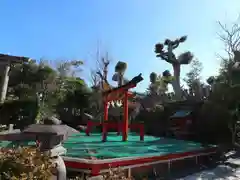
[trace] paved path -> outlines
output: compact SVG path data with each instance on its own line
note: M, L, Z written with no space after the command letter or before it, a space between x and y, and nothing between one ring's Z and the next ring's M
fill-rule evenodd
M183 179L184 180L209 180L207 179L215 180L213 179L220 180L239 180L240 178L240 158L229 158L224 165L220 165L213 169L203 171L180 179L179 180Z

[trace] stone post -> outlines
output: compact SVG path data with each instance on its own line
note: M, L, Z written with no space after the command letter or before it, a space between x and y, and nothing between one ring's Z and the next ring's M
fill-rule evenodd
M9 78L10 64L9 62L5 64L2 64L3 68L3 71L1 81L1 86L0 84L1 89L0 100L0 104L3 103L4 103L6 97L8 85Z
M58 136L52 136L47 135L45 136L41 136L40 141L41 142L40 149L43 153L50 154L53 160L53 164L54 162L56 165L57 174L55 174L56 179L59 180L65 180L67 179L66 175L67 173L65 164L61 156L61 155L65 155L67 150L62 146L61 142L63 138L62 135Z
M14 125L13 124L9 124L8 131L11 132L14 130Z

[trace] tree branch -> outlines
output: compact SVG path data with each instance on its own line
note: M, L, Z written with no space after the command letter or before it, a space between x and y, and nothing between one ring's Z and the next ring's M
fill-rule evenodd
M174 42L173 49L175 49L179 46L180 42L178 40Z
M233 52L236 51L240 50L240 25L238 23L234 23L231 28L228 28L226 24L224 25L220 22L218 22L219 25L222 31L222 33L220 34L218 34L220 39L224 44L225 46L225 50L228 54L228 55L231 60L234 56Z
M172 64L175 62L171 60L172 59L167 57L169 57L168 54L169 53L164 53L160 54L157 56L169 63Z

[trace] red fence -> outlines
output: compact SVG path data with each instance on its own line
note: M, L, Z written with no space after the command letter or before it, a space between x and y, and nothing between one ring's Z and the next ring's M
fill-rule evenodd
M107 135L108 129L116 129L117 131L117 135L120 135L121 132L123 132L124 124L119 122L104 122L104 123L88 121L86 131L85 131L87 136L89 136L92 129L92 127L97 126L102 126L102 127L104 130L102 136L103 134L103 140L105 140L107 139ZM140 140L143 141L144 139L144 124L140 123L136 123L132 124L129 124L128 127L132 130L139 130Z

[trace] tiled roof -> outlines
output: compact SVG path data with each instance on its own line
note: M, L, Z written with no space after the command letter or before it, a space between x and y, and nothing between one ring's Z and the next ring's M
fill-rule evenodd
M13 63L27 62L30 58L27 57L15 56L4 54L0 54L0 61L7 61L8 60L12 62Z

